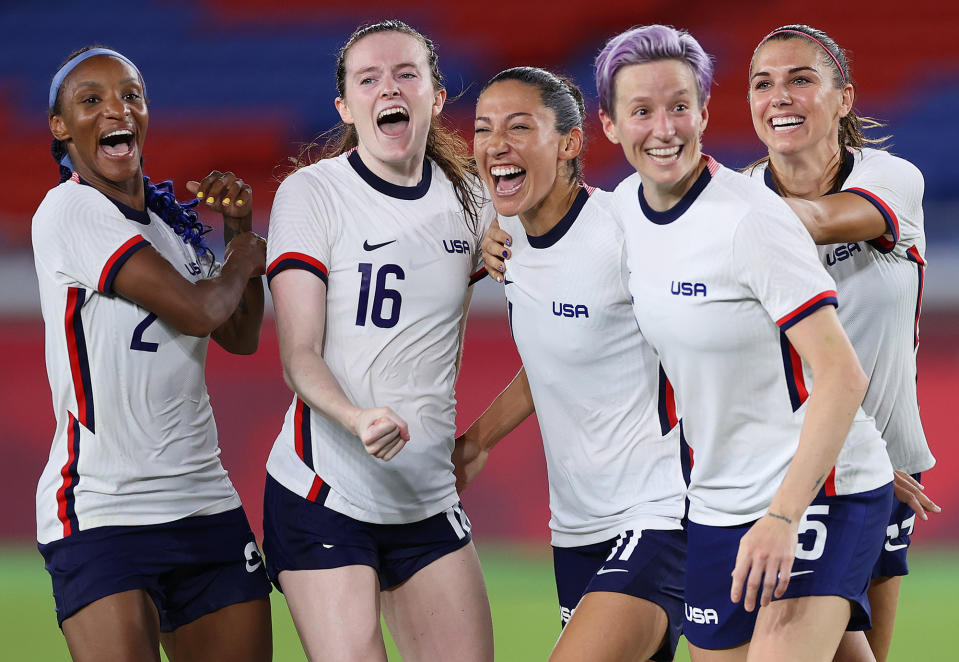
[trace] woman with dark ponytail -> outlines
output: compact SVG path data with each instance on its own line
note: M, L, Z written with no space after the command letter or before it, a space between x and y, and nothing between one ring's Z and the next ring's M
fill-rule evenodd
M500 218L501 230L491 229L484 241L484 257L498 280L504 279L512 334L524 365L517 376L458 440L454 461L461 490L479 474L495 444L535 411L542 435L548 472L554 569L563 631L549 658L552 662L594 661L673 660L683 621L685 533L682 529L685 487L680 457L680 434L670 388L649 345L636 328L627 280L623 229L610 210L611 194L585 185L580 161L584 138L585 108L581 91L572 82L536 67L515 67L496 74L480 94L476 107L474 153L477 164Z
M201 181L186 184L199 198L183 206L172 195L172 181L152 185L140 169L148 122L145 85L138 68L120 52L92 46L73 53L54 75L49 94L49 123L61 182L46 195L33 219L32 234L46 336L46 360L57 424L48 464L41 477L37 495L38 542L52 578L58 620L74 660L159 660L160 643L171 659L269 660L272 648L267 580L256 544L236 492L220 462L217 436L204 377L206 351L210 336L231 353L251 354L257 346L263 308L264 241L251 231L251 189L232 173L215 171ZM193 208L201 203L222 214L227 245L225 263L217 264Z
M761 178L793 208L819 246L820 257L836 283L839 301L838 316L870 380L862 409L876 420L895 470L895 497L880 555L873 570L868 596L872 614L872 629L866 633L846 632L836 659L886 661L889 652L901 579L908 571L906 556L916 518L925 519L940 509L922 492L919 477L936 463L926 441L920 419L916 386L916 349L925 260L922 201L923 175L910 163L879 148L886 139L868 139L863 130L880 126L875 120L859 117L854 110L855 90L846 53L828 34L807 25L786 25L771 32L758 44L751 61L749 96L754 128L770 153L747 170L751 176Z
M433 42L400 21L385 21L356 30L337 55L337 109L343 122L316 162L299 168L281 183L271 213L267 273L273 297L284 376L295 395L269 457L264 513L264 548L270 577L284 593L308 658L324 659L332 649L338 659L386 661L380 624L380 606L403 659L484 662L493 658L492 626L487 596L467 517L456 493L451 457L455 427L454 389L472 284L484 274L478 244L493 212L481 208L480 188L464 142L441 126L439 116L446 98Z

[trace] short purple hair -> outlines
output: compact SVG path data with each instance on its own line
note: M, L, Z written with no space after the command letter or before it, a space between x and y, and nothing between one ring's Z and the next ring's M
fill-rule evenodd
M595 65L595 80L601 108L611 118L615 92L613 83L618 70L629 65L672 59L686 63L693 72L697 85L697 94L700 105L704 105L709 96L713 72L713 60L688 32L663 25L650 25L632 28L610 39L596 58Z

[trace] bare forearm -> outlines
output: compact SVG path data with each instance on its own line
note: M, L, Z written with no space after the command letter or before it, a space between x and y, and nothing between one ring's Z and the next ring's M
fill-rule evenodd
M357 416L361 410L350 401L322 356L311 349L304 347L281 353L285 380L288 385L307 406L340 424L344 428L355 434Z
M480 417L469 427L464 436L474 439L485 450L489 451L502 439L533 413L535 409L524 367L521 369L504 391L503 390Z
M834 365L817 375L807 405L807 411L801 432L799 445L782 484L773 499L769 509L770 514L791 521L798 519L821 488L835 463L866 390L868 383L865 375L857 363L851 366Z
M264 301L262 278L256 277L248 280L238 304L231 317L213 333L213 339L229 352L237 354L251 354L256 351L263 319Z

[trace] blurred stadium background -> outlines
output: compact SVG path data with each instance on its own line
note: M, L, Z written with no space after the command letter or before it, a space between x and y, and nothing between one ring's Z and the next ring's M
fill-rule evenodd
M944 508L943 514L917 526L917 578L907 586L896 646L903 659L953 660L955 651L928 639L926 632L951 625L948 599L959 587L955 545L959 543L959 482L949 477L959 458L952 423L959 391L959 191L954 153L959 137L954 117L959 101L959 4L892 0L837 2L729 2L652 0L591 6L561 0L491 1L459 6L439 0L400 3L373 0L349 4L310 0L207 0L125 3L3 0L0 13L0 140L7 155L0 163L0 418L5 421L0 443L0 587L0 629L4 643L20 642L23 651L5 659L63 659L67 653L55 628L49 584L34 550L34 485L46 458L54 425L43 361L43 331L30 249L29 220L46 190L57 183L45 110L49 79L71 50L90 43L105 43L129 55L143 71L152 105L145 171L155 180L174 178L181 198L189 197L183 183L217 169L232 169L255 187L256 227L264 236L273 192L291 154L335 122L334 55L357 24L400 17L436 40L451 99L445 115L470 140L473 102L484 81L504 67L522 64L543 66L572 76L592 101L591 59L607 37L633 24L661 22L690 30L716 59L716 74L704 149L729 167L741 167L763 154L747 114L745 72L754 45L770 28L802 21L826 30L851 52L860 112L886 121L894 152L914 162L924 172L928 267L919 358L919 391L926 431L940 464L923 478L929 494ZM527 422L496 450L486 471L463 498L474 523L473 532L488 568L500 660L544 659L557 630L548 546L545 467L535 422ZM272 322L266 321L260 352L249 358L232 357L211 346L207 378L219 426L223 457L258 532L265 460L291 396L282 381ZM498 287L484 280L474 299L458 393L460 428L464 428L515 373L519 362L510 340ZM610 188L628 172L619 148L608 144L597 127L593 100L586 160L589 183ZM921 656L905 647L910 637L930 644ZM292 637L288 615L276 608L284 634ZM499 626L516 628L516 641L504 640Z

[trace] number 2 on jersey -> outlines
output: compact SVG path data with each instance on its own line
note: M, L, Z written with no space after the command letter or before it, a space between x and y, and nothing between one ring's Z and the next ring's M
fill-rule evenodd
M370 317L373 324L380 328L392 328L398 323L402 301L401 293L397 290L387 287L386 282L387 277L392 275L398 280L405 280L405 274L402 268L395 264L385 264L377 270L375 286L373 288L373 299ZM373 270L373 265L369 263L360 263L357 268L361 275L361 280L356 319L356 326L365 326L370 305L369 301ZM388 316L383 315L386 302L390 302L389 312Z
M144 341L143 336L146 329L157 319L157 315L153 313L149 313L135 328L130 346L131 350L150 352L157 352L159 347L159 343Z

